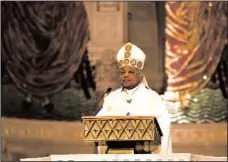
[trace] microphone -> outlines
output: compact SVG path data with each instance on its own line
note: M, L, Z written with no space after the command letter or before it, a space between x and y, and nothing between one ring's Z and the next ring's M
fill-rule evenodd
M96 108L98 104L103 98L105 95L106 94L110 93L112 90L112 88L110 87L108 88L107 89L105 92L96 103L95 109L94 110L94 114L96 110Z
M110 88L107 88L107 90L105 92L97 102L96 105L97 107L98 104L102 99L105 95L106 94L110 93L112 89L113 88L108 87Z
M112 88L109 87L106 91L106 93L110 93L112 89Z

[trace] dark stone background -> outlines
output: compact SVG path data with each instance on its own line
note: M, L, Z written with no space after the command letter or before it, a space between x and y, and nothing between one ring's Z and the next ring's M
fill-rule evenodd
M91 99L86 99L85 94L84 96L83 90L75 86L70 88L65 89L61 92L55 95L50 98L52 104L54 104L54 109L52 113L48 113L41 104L37 100L33 101L32 105L29 110L23 110L22 103L24 98L24 94L19 91L13 84L6 84L1 86L1 116L11 117L26 118L30 119L61 120L68 121L81 120L81 116L88 115L92 115L96 104L96 99L95 92L91 89L89 89L91 95Z

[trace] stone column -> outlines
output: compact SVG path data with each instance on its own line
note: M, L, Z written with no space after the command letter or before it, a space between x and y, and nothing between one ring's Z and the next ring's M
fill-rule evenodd
M95 66L96 70L95 77L96 87L96 91L97 99L99 99L106 90L106 89L110 87L114 90L120 86L119 82L118 69L116 59L116 55L118 51L123 44L127 42L127 2L88 2L85 4L88 11L89 16L90 34L90 41L88 47L89 56L91 64ZM100 107L102 102L97 106Z

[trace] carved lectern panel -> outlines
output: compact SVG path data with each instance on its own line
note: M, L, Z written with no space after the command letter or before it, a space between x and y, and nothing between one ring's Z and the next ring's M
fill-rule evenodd
M137 116L105 116L101 117L101 116L97 117L93 116L91 117L87 116L89 117L83 117L84 131L84 140L87 141L122 141L120 140L127 141L131 140L138 141L150 141L157 140L159 144L160 142L160 135L155 120L157 120L153 117Z

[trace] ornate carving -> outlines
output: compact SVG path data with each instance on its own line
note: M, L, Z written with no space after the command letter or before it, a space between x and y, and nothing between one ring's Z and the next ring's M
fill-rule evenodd
M107 141L120 140L118 141L132 140L136 141L138 140L142 141L142 140L146 141L146 140L150 141L157 140L156 143L158 144L161 142L161 138L159 138L158 130L155 126L155 122L153 117L123 117L114 116L110 117L85 117L83 118L84 128L84 140L87 141L103 141L101 140Z

